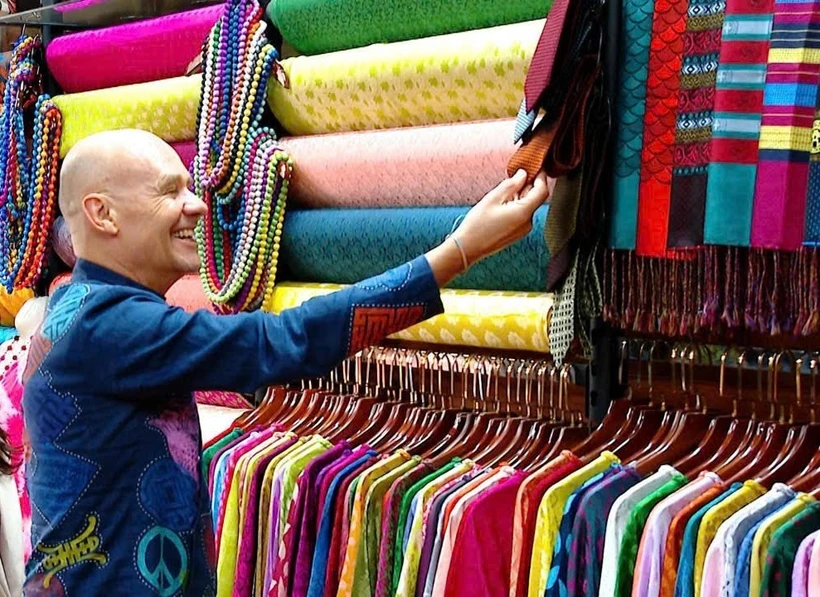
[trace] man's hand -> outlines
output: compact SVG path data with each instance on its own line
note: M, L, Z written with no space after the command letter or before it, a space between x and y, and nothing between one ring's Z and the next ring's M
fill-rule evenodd
M502 182L469 211L463 222L450 238L426 255L440 288L464 271L465 259L468 267L478 261L503 249L526 236L532 229L532 219L535 211L548 200L550 192L544 172L538 175L531 186L526 184L527 174L522 169L512 177Z

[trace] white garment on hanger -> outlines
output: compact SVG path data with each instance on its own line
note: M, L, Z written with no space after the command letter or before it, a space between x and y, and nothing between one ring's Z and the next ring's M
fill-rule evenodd
M0 474L0 597L21 597L24 578L24 559L21 509L16 485L12 476Z

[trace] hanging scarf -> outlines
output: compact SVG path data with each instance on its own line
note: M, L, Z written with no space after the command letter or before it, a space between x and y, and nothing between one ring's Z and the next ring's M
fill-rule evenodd
M615 176L612 203L612 218L610 232L610 246L619 249L635 249L638 220L638 198L640 179L642 146L649 53L654 10L654 0L622 0L621 5L622 28L620 38L620 71L616 93L615 120L617 129L614 160Z
M197 226L196 235L201 261L201 276L208 296L221 312L236 312L256 308L272 293L283 223L287 190L292 168L291 159L278 147L274 130L261 125L265 104L268 78L277 66L277 53L265 36L266 24L262 19L264 13L256 0L230 0L208 39L203 54L202 98L198 116L197 151L193 166L195 189L209 207L207 215Z
M41 39L23 35L15 42L8 79L4 94L3 114L0 118L0 147L4 148L0 156L0 261L0 281L7 291L32 287L39 279L50 250L49 235L55 218L62 123L62 116L48 95L42 94L42 80L38 59L42 53Z
M812 139L809 168L809 179L807 188L804 245L810 247L820 247L820 93L818 93L818 99L812 131Z
M686 28L688 0L656 0L650 49L643 134L643 147L641 161L641 177L639 199L639 220L646 224L644 228L652 227L652 234L662 237L658 244L665 247L666 243L665 217L653 217L662 212L668 212L671 194L676 119L682 63L684 32Z
M715 94L715 109L711 147L711 161L709 165L704 228L704 241L708 244L748 246L750 242L753 200L758 160L760 125L762 114L766 64L769 48L774 0L728 0L724 23Z
M725 8L725 0L693 0L689 6L687 26L683 41L684 48L678 109L673 178L670 206L667 218L668 246L677 248L698 246L702 244L707 180L707 169L710 159L716 75L721 44L721 32Z
M776 0L766 75L758 173L755 191L751 242L753 247L788 250L796 250L802 245L805 221L806 191L808 181L812 131L820 76L820 0L800 2Z

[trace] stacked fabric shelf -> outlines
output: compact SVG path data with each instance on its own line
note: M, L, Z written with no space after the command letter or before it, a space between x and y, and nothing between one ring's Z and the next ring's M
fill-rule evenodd
M475 10L429 6L416 8L438 16L439 27L396 31L376 21L384 16L358 12L353 7L333 6L340 16L351 10L374 23L374 37L357 37L359 46L324 36L329 53L282 59L279 74L270 77L267 98L270 109L287 134L277 143L293 160L293 175L276 271L277 281L286 280L262 306L270 310L297 304L320 284L325 288L351 284L410 259L442 242L476 201L505 177L506 164L514 152L513 133L525 75L551 2L542 0L523 3L513 10L475 1ZM486 260L452 283L444 296L456 315L437 318L405 336L444 344L548 351L547 333L552 300L546 292L546 265L549 255L543 232L548 207L537 212L533 231L523 242ZM106 70L105 86L76 73L60 73L58 80L71 82L67 88L76 91L56 98L65 120L61 156L82 138L100 131L124 128L148 129L172 144L189 167L196 153L197 108L202 100L202 74L153 79L143 71L116 79L110 69ZM150 27L146 21L142 29L122 31L122 26L94 33L94 42L110 53L121 39L138 40L151 48L162 46L140 35ZM269 4L268 15L273 23L294 23L292 11L304 9L303 2ZM296 48L312 48L308 33L283 27L284 40ZM168 31L177 31L182 15L154 20ZM71 34L48 57L57 56L78 45ZM205 292L186 304L208 305ZM177 71L191 62L186 55L175 62ZM520 308L514 327L507 316ZM200 10L192 29L204 21ZM170 67L162 71L165 76L175 74Z

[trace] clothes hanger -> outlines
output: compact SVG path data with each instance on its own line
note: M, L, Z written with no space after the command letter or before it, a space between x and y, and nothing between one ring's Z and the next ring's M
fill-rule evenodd
M665 462L676 461L696 447L702 440L711 422L709 416L702 412L690 411L680 412L679 422L661 444L651 452L636 459L635 464L636 470L644 475L654 471ZM699 398L694 383L694 365L695 351L687 347L682 358L688 358L690 365L691 374L688 390L697 402ZM684 381L686 377L684 369Z
M820 445L820 425L810 423L791 429L792 440L788 445L784 445L776 462L758 474L757 481L768 487L777 482L787 482L810 464L815 456ZM774 375L771 381L774 399L774 405L778 407L777 398L777 376L780 368L779 363L783 356L789 354L792 358L792 367L796 365L796 359L791 351L782 351L775 357L774 366Z

